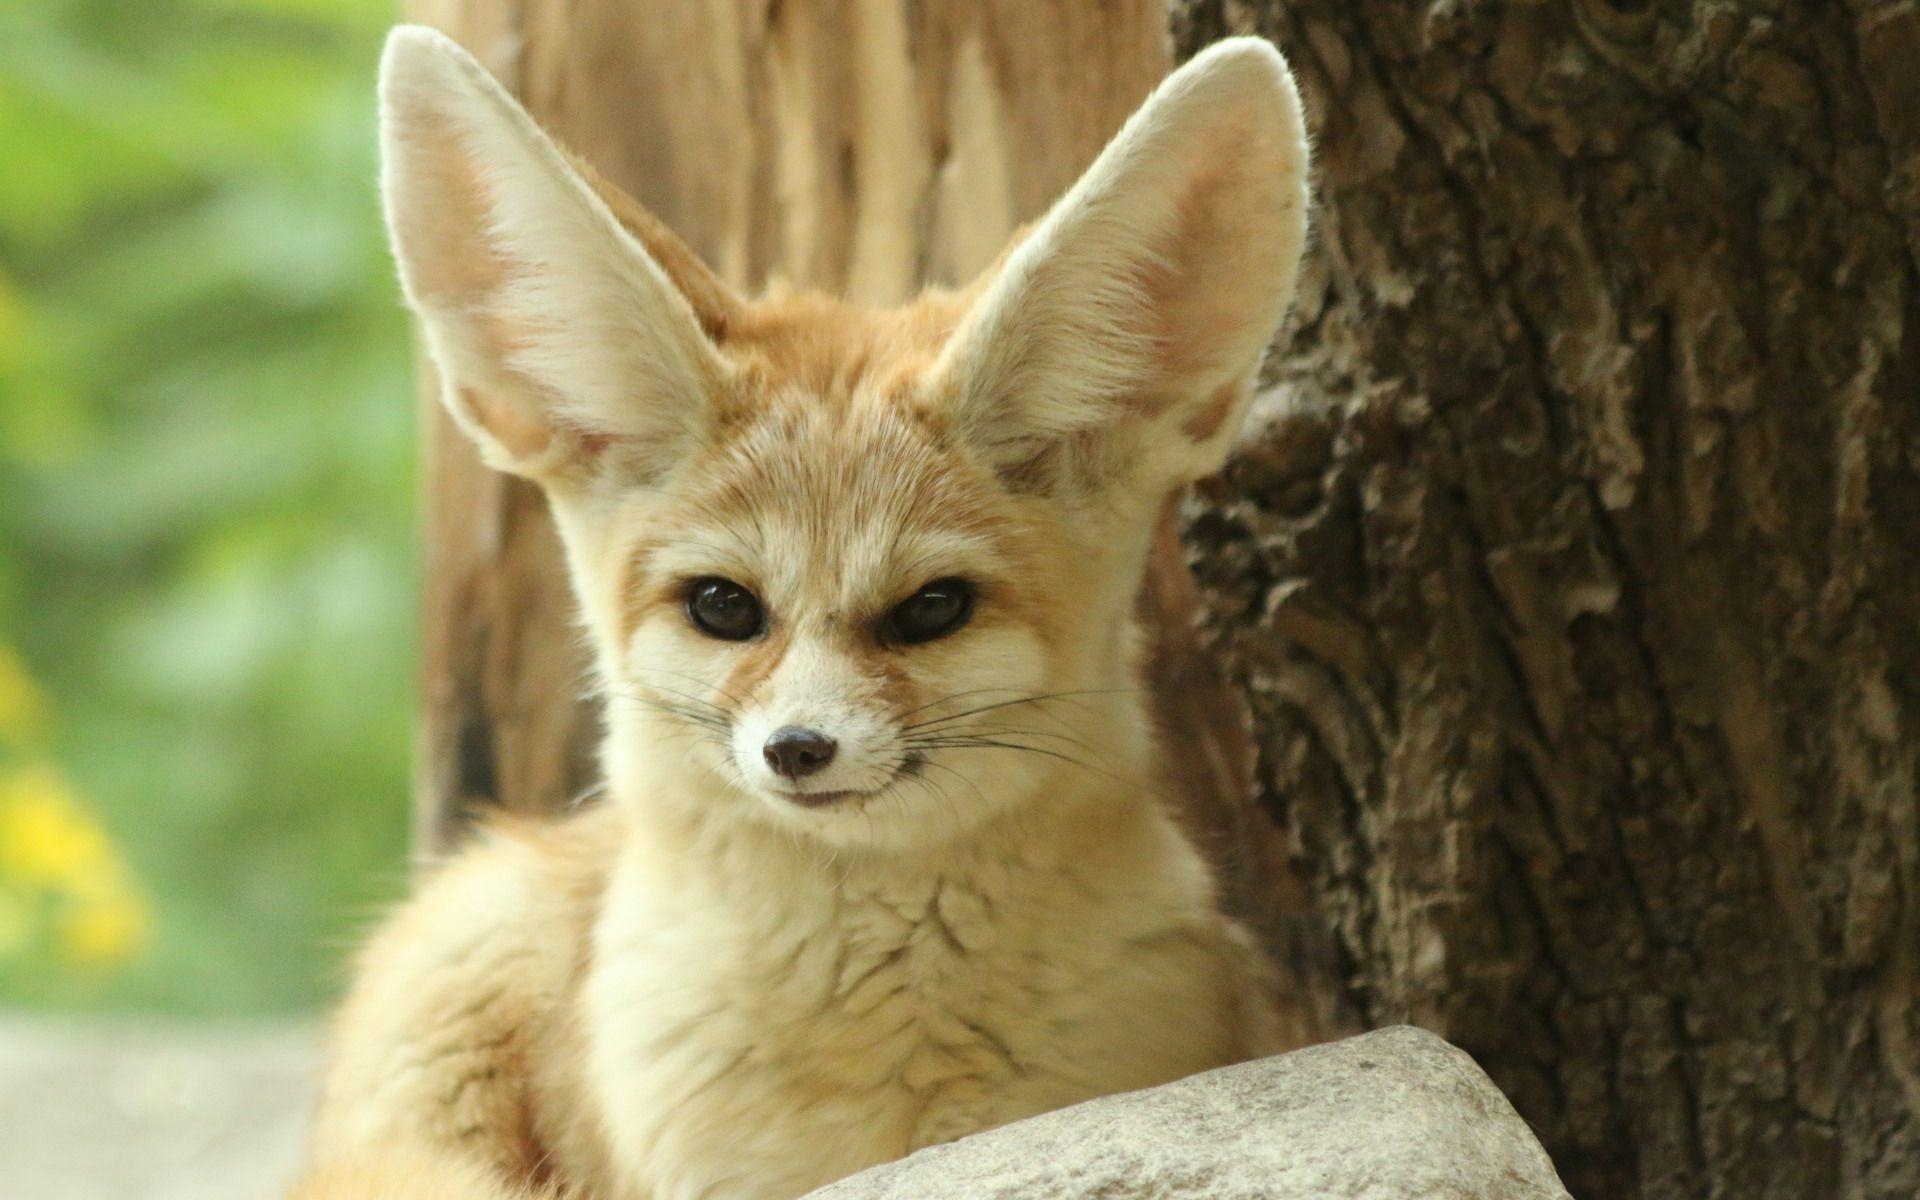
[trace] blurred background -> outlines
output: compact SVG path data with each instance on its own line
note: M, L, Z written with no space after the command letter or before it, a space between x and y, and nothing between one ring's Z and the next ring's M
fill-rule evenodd
M17 0L0 7L0 801L0 1193L46 1198L269 1195L293 1164L305 1124L321 1008L338 986L343 949L403 884L416 584L411 373L407 335L380 232L373 130L373 69L393 5L380 0Z
M416 574L412 532L414 439L408 337L379 228L373 124L373 67L394 7L386 0L29 0L0 6L0 599L0 1005L37 1012L233 1020L315 1012L336 986L341 948L402 883Z

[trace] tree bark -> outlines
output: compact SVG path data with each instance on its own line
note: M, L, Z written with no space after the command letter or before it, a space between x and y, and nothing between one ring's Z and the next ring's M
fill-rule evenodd
M1318 246L1254 433L1235 464L1186 511L1212 643L1254 712L1259 805L1295 837L1365 1021L1414 1020L1472 1051L1540 1132L1575 1195L1603 1200L1910 1198L1920 1193L1920 814L1915 809L1920 700L1920 12L1913 3L1397 3L1390 0L1189 0L1173 6L1180 55L1232 31L1271 36L1295 62L1317 131Z

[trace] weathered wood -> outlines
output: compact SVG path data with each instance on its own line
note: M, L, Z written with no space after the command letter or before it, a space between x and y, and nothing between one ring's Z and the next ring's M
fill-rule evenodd
M1018 224L1038 216L1076 177L1170 65L1164 10L1156 0L1096 4L870 0L801 3L731 0L642 5L623 0L416 0L410 14L453 34L499 75L561 140L658 214L726 277L752 289L777 281L826 288L875 305L900 301L928 283L962 283L989 263ZM465 441L429 398L426 658L417 809L422 848L441 846L475 810L549 810L591 786L596 723L555 540L537 494L480 468ZM1192 637L1193 589L1170 523L1141 602L1153 639L1150 674L1170 746L1169 784L1230 883L1230 902L1283 945L1310 940L1323 923L1303 916L1300 883L1247 802L1251 756L1244 712ZM1328 1032L1341 1031L1335 985L1307 988Z
M1353 999L1371 1024L1412 1019L1472 1051L1540 1132L1574 1194L1599 1200L1908 1200L1920 1191L1920 272L1920 11L1911 3L1394 3L1387 0L1201 0L1175 5L1182 53L1231 31L1270 35L1293 57L1317 128L1318 246L1260 435L1190 510L1189 536L1217 647L1253 705L1262 803L1300 838L1336 936L1324 972L1352 971Z

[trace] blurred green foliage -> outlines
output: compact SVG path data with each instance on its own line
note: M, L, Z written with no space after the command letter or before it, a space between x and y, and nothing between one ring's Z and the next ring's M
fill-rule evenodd
M0 0L0 650L14 653L44 701L36 745L107 835L150 908L140 954L114 973L64 968L45 956L0 965L0 1002L231 1014L308 1008L335 987L343 948L402 880L414 629L412 378L406 329L378 225L372 79L389 0Z

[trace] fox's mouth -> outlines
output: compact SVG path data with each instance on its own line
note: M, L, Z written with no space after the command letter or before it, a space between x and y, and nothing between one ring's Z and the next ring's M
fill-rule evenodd
M915 750L903 758L893 777L879 787L864 790L846 789L811 791L797 791L783 790L775 792L780 798L805 808L819 809L871 798L885 792L901 779L916 776L924 765L925 755Z
M869 796L875 793L852 790L830 790L810 792L784 791L775 793L783 799L806 808L822 808L832 806L848 800Z

